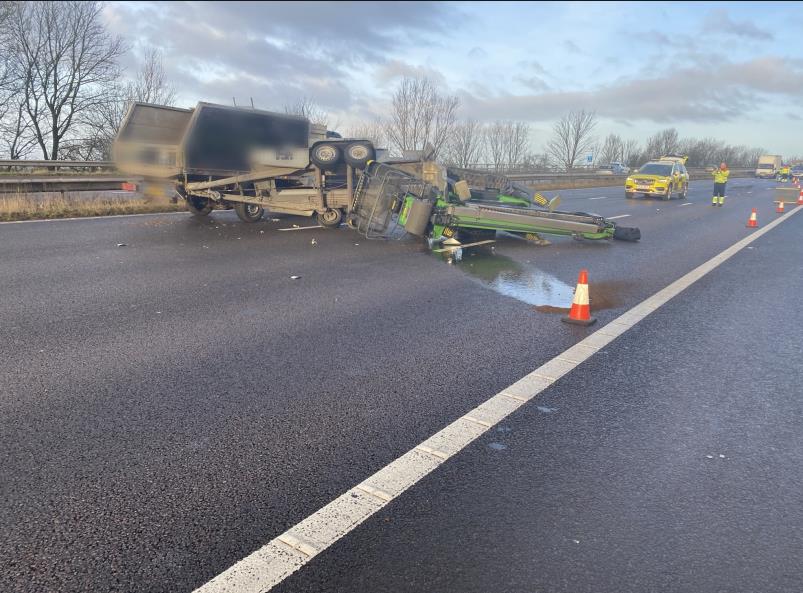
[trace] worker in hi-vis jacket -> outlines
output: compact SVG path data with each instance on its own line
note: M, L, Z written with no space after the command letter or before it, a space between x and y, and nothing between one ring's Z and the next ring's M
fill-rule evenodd
M712 173L714 180L714 186L712 202L712 206L718 206L720 207L724 205L726 184L729 176L729 170L725 162L720 164L719 169L715 169Z

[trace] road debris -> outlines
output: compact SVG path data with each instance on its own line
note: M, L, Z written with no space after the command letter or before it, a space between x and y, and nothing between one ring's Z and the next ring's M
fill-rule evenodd
M317 240L314 238L313 238L310 243L310 244L314 246L315 245L317 244Z
M128 245L125 243L118 243L115 245L119 248L120 247L125 247Z
M302 276L295 275L291 275L290 278L294 280L300 279L301 277Z

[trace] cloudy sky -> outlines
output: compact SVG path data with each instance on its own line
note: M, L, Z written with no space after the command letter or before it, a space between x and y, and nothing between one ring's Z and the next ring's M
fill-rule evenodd
M166 68L179 93L179 104L192 107L197 101L248 104L252 97L256 107L278 110L302 96L310 97L328 110L341 129L384 112L393 88L404 75L427 75L461 100L461 115L484 120L513 119L531 122L536 150L548 137L551 124L569 109L593 109L600 117L599 133L615 131L627 138L642 138L664 127L675 126L683 136L713 136L735 144L746 144L782 154L803 154L803 2L654 3L356 2L287 2L111 2L104 11L110 27L125 37L131 48L125 64L130 73L145 48L158 47L164 51Z

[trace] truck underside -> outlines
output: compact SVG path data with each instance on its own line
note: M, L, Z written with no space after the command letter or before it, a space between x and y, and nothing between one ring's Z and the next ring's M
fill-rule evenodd
M540 234L569 235L579 239L608 239L639 240L638 229L623 229L597 215L557 211L559 197L550 201L502 176L464 169L444 167L431 160L377 162L374 146L367 140L338 138L302 118L267 112L200 103L193 111L138 103L130 109L114 147L120 170L163 180L171 180L193 214L204 217L216 208L233 208L244 222L257 222L267 211L316 217L324 227L338 227L346 216L348 223L370 237L388 237L401 228L404 232L436 241L454 239L456 234L504 231L532 238Z

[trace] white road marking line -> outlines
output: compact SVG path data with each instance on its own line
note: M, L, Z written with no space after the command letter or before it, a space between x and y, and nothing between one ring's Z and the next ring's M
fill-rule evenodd
M497 242L494 240L483 240L485 241L473 242L471 243L454 245L449 247L437 249L432 250L433 253L439 253L443 252L452 251L459 249L470 247L494 243Z
M624 215L619 215L611 217L605 217L609 220L621 219L622 218L629 217L632 215L628 214L622 214Z
M322 508L197 589L195 593L265 593L303 566L312 558L352 531L359 525L443 463L566 374L681 292L785 220L803 210L799 206L744 238L667 286L512 385L492 397Z
M679 205L681 206L685 206L691 205L695 204L691 202L686 202L681 204Z
M160 216L181 214L188 215L191 213L182 211L180 212L143 213L135 214L126 214L112 215L94 216L46 219L38 219L15 221L10 221L0 222L0 225L29 223L46 222L81 221L115 218L140 217L147 216Z
M305 230L309 229L322 228L322 225L313 225L315 226L296 227L288 228L276 229L279 231L296 231Z
M595 197L587 198L590 200L594 200L607 199L607 196L602 196L600 197Z

